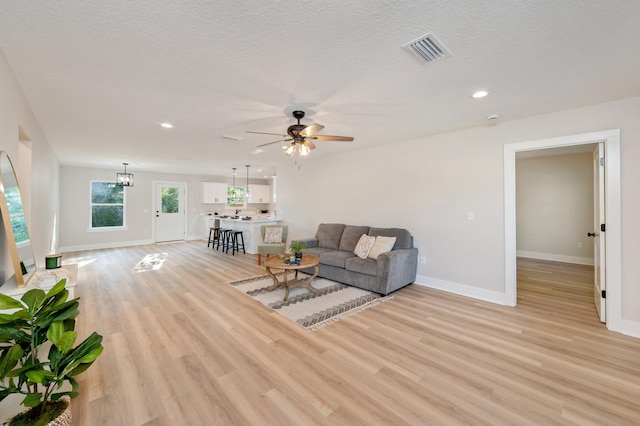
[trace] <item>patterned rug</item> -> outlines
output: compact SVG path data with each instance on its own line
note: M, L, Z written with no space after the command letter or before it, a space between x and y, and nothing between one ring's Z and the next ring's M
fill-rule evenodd
M297 287L290 290L288 301L283 301L285 290L282 286L270 292L265 289L273 284L273 280L267 275L243 279L227 283L254 299L308 330L314 330L361 311L391 298L382 296L376 293L342 284L321 278L316 278L311 285L319 291L315 295L303 287ZM300 278L304 278L305 274L300 274Z

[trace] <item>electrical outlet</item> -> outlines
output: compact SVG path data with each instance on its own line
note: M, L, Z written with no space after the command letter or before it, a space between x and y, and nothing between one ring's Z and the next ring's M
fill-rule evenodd
M582 249L583 247L582 242L578 242L577 244L577 248Z
M475 220L475 213L473 211L469 211L468 214L468 220L471 221Z
M418 259L418 263L421 264L426 264L426 256L419 256Z

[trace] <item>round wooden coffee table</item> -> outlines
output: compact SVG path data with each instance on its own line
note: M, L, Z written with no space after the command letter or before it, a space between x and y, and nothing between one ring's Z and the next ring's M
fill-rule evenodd
M285 259L281 259L277 256L268 257L265 261L266 270L269 275L274 281L274 285L267 288L266 290L271 291L279 287L285 287L286 291L284 301L288 301L289 292L291 288L304 286L314 294L318 291L310 285L314 278L316 278L319 272L319 257L305 253L300 260L300 265L283 263L288 259L290 255L285 255ZM309 278L298 279L298 271L302 269L310 268L314 266L314 274ZM279 281L271 269L280 270L284 270L283 281ZM288 271L295 270L295 275L293 280L288 280Z

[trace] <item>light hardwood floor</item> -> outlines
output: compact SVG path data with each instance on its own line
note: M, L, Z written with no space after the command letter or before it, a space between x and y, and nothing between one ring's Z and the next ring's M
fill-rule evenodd
M226 281L264 273L264 267L256 266L256 256L221 254L200 241L64 254L64 259L81 263L77 293L82 298L77 330L84 336L95 329L104 336L105 351L93 367L81 376L81 396L73 401L74 425L219 425L410 424L539 424L612 425L640 424L640 340L610 332L598 320L591 300L590 267L519 260L518 308L505 307L412 285L393 293L393 299L310 334L227 285ZM167 253L160 269L135 273L134 266L148 254Z

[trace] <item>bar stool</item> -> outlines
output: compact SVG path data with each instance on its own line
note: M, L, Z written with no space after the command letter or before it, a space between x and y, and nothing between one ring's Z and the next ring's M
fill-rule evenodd
M232 255L235 255L235 251L239 251L241 247L243 254L246 254L245 250L244 245L243 231L239 231L235 230L237 231L232 231L231 235L231 239ZM243 241L240 243L239 239Z
M219 238L217 242L216 249L217 251L221 246L223 253L227 251L230 245L231 235L232 229L221 228Z
M210 231L209 234L207 248L210 244L212 248L213 249L214 249L216 244L220 239L220 232L222 228L218 227L210 227Z

